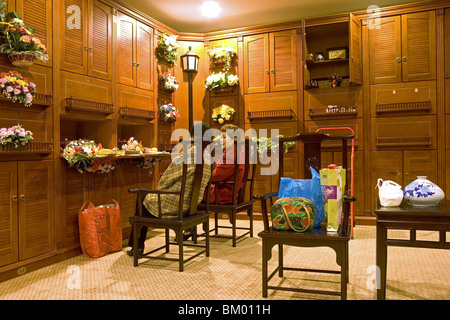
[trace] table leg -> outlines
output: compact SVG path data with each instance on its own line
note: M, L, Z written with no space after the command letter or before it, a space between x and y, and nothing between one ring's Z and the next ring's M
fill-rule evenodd
M387 230L385 226L378 223L377 224L376 251L376 256L377 272L379 269L379 273L376 276L377 300L386 300L386 280L387 258L387 247L386 243L387 237Z

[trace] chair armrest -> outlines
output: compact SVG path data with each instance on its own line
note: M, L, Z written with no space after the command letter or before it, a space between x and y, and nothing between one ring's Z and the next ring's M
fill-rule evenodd
M272 193L261 195L253 195L254 199L259 200L264 200L269 199L273 197L278 196L278 192L274 192Z
M143 193L162 194L179 194L182 192L178 191L164 190L150 189L142 188L140 189L129 189L128 192L131 193L138 193L142 192Z

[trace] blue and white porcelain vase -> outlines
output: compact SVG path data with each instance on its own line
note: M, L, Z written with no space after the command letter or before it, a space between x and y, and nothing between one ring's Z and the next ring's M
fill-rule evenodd
M435 206L439 204L445 197L445 195L441 188L427 179L426 180L427 176L417 176L417 179L405 187L404 192L404 198L410 203L415 206Z

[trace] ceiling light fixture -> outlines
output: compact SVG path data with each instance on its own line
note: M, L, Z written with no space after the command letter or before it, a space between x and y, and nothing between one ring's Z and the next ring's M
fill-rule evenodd
M218 3L214 1L205 1L199 8L202 15L208 18L213 18L219 16L219 15L222 10L222 9Z

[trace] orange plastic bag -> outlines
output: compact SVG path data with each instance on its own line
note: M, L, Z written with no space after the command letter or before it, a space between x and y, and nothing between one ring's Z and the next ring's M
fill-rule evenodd
M120 209L118 203L114 200L110 200L107 204L96 207L89 201L85 202L79 212L79 228L81 248L84 256L94 258L102 257L108 253L118 251L122 249L122 231Z

